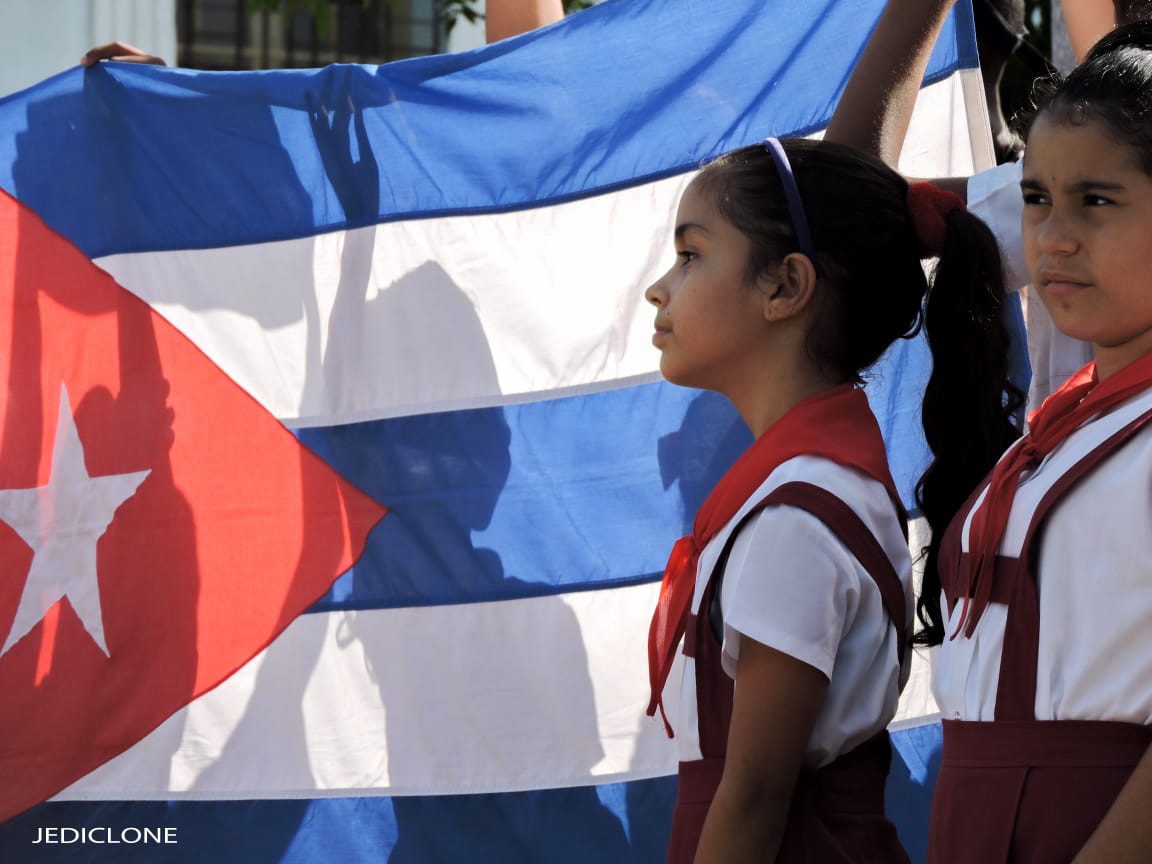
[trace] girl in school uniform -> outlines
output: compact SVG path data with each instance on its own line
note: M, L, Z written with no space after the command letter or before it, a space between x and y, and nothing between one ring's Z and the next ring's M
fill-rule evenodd
M940 472L962 479L966 495L1017 433L1010 420L1018 395L1006 391L1006 335L999 322L1004 295L997 247L985 225L966 213L959 199L925 184L912 186L877 160L830 142L771 140L716 159L691 182L680 203L675 231L676 263L645 294L656 310L654 343L661 353L661 371L673 383L719 391L732 401L757 439L719 483L697 514L693 534L678 542L670 558L650 634L651 714L663 709L664 684L678 650L685 656L676 733L682 760L668 862L902 862L908 859L884 813L884 786L891 753L886 731L908 671L906 647L912 618L910 564L902 510L891 478L880 431L861 388L862 374L893 341L917 328L927 293L926 320L937 362L923 411ZM930 293L920 258L940 255Z
M930 619L943 622L933 687L944 719L944 750L933 806L929 859L934 864L1027 864L1152 861L1152 486L1152 179L1152 24L1122 27L1105 38L1040 107L1029 128L1022 174L1024 248L1030 275L1055 324L1064 334L1093 344L1094 360L1045 401L1029 420L1030 433L1009 450L943 534L938 551L942 598L926 574L924 601L939 603Z

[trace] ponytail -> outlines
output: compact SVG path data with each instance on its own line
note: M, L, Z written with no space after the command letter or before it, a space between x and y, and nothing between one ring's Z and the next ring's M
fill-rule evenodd
M922 411L923 429L934 459L916 487L917 504L932 529L917 612L922 628L913 639L916 644L934 645L944 641L945 622L940 605L939 547L946 527L1004 451L1022 433L1015 418L1024 401L1023 393L1008 380L1009 335L1004 323L1005 291L1000 252L993 234L981 220L967 212L961 204L945 212L939 260L931 280L925 311L925 324L934 367L925 392ZM911 207L914 223L919 228L917 208Z
M966 212L962 199L926 183L912 184L878 159L834 142L792 139L783 142L804 207L823 289L806 343L807 354L837 379L857 382L894 341L914 331L923 319L935 365L923 402L923 425L935 459L916 487L916 499L933 532L918 610L923 629L914 639L919 644L938 644L945 632L939 602L938 545L950 520L1019 431L1011 418L1022 403L1022 394L1007 381L1009 339L1002 320L1005 297L999 248L988 227ZM723 155L702 170L696 181L701 192L710 196L721 216L752 241L748 278L767 271L800 245L777 168L764 146L755 145ZM930 285L921 259L940 258Z

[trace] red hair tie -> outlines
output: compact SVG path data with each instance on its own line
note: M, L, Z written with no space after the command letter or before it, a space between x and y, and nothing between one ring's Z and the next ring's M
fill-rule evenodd
M966 210L965 202L956 194L942 189L929 182L917 182L909 185L907 199L910 218L920 247L919 251L922 258L937 257L943 249L947 231L946 218L949 213L957 209Z

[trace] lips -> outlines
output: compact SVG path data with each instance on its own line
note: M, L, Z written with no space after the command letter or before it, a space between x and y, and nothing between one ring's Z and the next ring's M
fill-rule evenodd
M1090 287L1093 283L1082 277L1057 271L1041 270L1039 274L1040 287L1051 297L1062 297L1071 295Z

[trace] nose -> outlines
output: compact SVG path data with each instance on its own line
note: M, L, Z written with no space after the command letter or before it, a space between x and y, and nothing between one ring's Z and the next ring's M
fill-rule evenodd
M1070 219L1057 206L1052 206L1037 230L1038 247L1043 252L1050 255L1069 255L1075 252L1079 245L1075 231Z
M645 300L658 309L665 305L667 301L667 292L664 283L668 273L666 273L646 289L644 293Z

